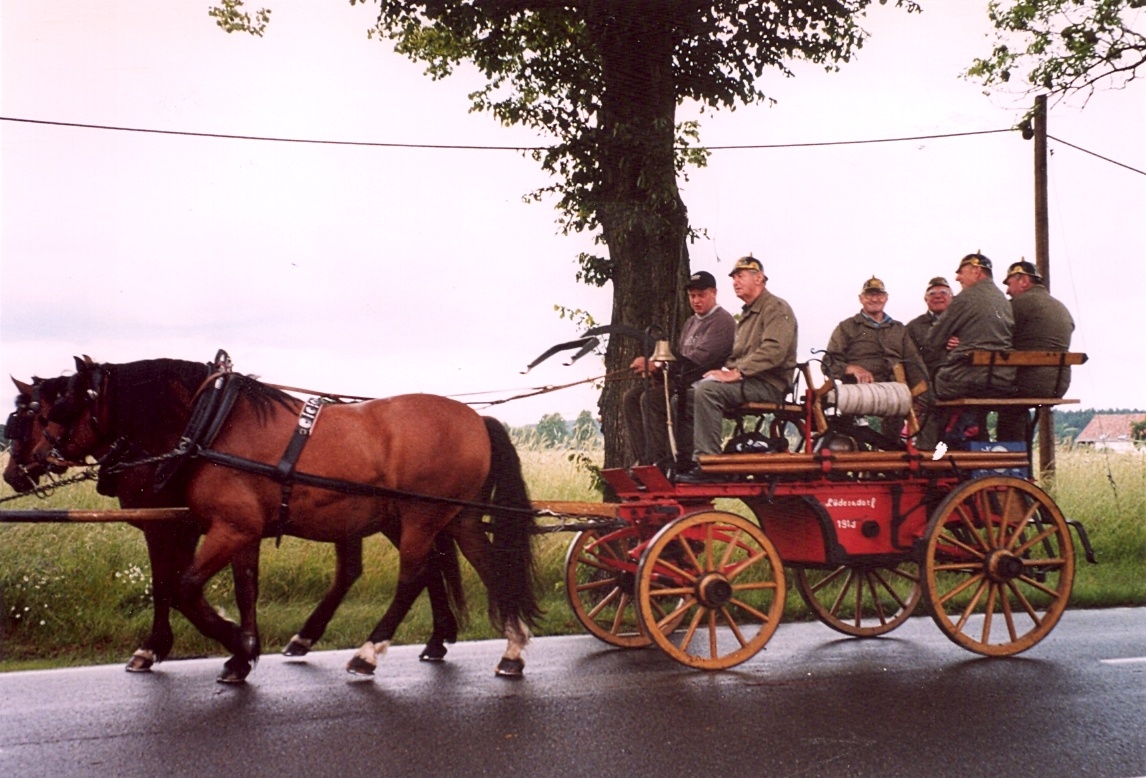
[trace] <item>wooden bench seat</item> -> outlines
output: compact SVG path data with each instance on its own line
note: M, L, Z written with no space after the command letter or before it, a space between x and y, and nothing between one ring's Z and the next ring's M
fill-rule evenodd
M1037 351L1019 351L1005 352L981 350L970 351L972 366L1040 366L1053 367L1077 365L1083 364L1089 359L1086 353L1069 352Z
M1088 359L1088 354L1077 352L1036 351L1014 351L1008 352L981 350L970 351L971 365L993 367L1062 367L1085 364ZM936 407L1024 408L1041 408L1064 404L1077 404L1079 400L1058 398L1005 397L970 397L936 401Z
M934 403L938 407L986 407L990 408L1001 407L1047 407L1062 404L1076 404L1080 402L1076 399L1054 398L1024 398L1003 397L999 398L959 398L948 400L941 400Z
M774 414L778 413L802 415L804 411L803 405L788 403L749 402L740 405L725 414L731 418L747 415Z

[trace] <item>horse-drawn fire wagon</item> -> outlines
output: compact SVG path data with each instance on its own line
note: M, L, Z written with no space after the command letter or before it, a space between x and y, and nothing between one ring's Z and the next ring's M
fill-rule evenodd
M985 656L1009 656L1030 648L1052 631L1067 605L1075 572L1074 528L1093 562L1086 535L1031 478L1030 429L1025 446L980 445L977 450L917 451L910 439L887 451L858 441L844 424L865 412L862 397L845 398L841 387L807 385L786 403L744 407L735 415L760 414L791 448L701 457L702 482L682 483L654 466L605 470L602 474L617 503L498 502L486 474L510 467L490 459L499 449L493 424L465 421L455 404L415 402L391 415L394 399L320 409L248 379L231 386L217 360L205 370L159 365L148 374L77 362L77 373L46 396L18 402L15 430L26 435L11 464L65 462L79 454L103 452L105 468L127 473L144 468L143 481L179 483L179 495L129 502L119 491L129 519L148 531L147 518L194 523L191 548L205 535L193 562L186 558L178 597L191 597L180 609L235 654L221 680L242 681L258 651L250 586L235 568L243 627L210 616L202 602L202 583L228 563L248 570L260 538L281 533L338 543L336 535L309 522L336 501L346 539L381 530L398 544L403 566L418 553L417 570L439 533L451 534L482 575L510 643L498 674L520 675L519 651L537 608L517 579L531 562L522 547L497 545L512 516L476 532L495 536L493 544L474 535L471 517L495 511L562 518L551 530L576 530L565 563L565 585L574 615L591 634L614 647L656 646L684 665L705 669L728 669L762 650L781 622L790 581L816 618L841 633L861 638L886 634L923 609L953 642ZM395 604L348 669L369 673L409 603L427 585L434 601L434 576L419 575L401 583ZM145 422L165 429L144 434L126 422L124 394L145 385L146 397L164 396L167 410L153 408ZM292 645L302 654L317 640L349 584L330 593ZM377 437L400 419L414 427L408 436L387 430L384 453L357 449L358 462L336 458L353 433ZM258 516L244 545L222 549L240 531L243 502ZM989 404L1038 409L1068 400L1010 397ZM394 456L396 451L427 461L364 467L361 456ZM457 428L464 421L483 442L470 453L458 450ZM162 635L135 667L143 670L171 648ZM218 393L214 410L203 411L201 384ZM445 436L445 448L414 451L431 435ZM451 625L435 616L435 641L449 640ZM1049 362L1079 359L1080 355L1042 355ZM5 512L8 521L34 518L24 512ZM454 531L458 517L470 517L467 531ZM952 410L973 406L976 401L949 401ZM355 547L339 545L340 565ZM148 535L154 568L158 541ZM56 457L32 456L34 445Z

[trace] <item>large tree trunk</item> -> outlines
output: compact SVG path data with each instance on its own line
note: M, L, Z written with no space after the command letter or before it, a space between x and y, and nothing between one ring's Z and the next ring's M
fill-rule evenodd
M665 14L627 14L602 15L593 20L599 40L604 83L600 114L602 187L596 209L611 260L613 291L612 323L639 328L659 327L670 340L675 340L683 307L683 291L689 268L686 246L687 212L677 188L674 159L676 92L671 68L675 37ZM631 382L607 381L600 402L606 467L625 466L624 424L621 414L621 399ZM615 335L609 339L605 361L610 375L624 370L641 349L639 341Z

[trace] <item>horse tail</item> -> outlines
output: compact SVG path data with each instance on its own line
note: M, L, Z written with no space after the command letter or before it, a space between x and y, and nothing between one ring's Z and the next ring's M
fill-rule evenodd
M486 483L486 501L492 504L490 512L493 541L492 588L490 592L489 616L495 628L502 630L516 618L533 629L542 613L537 601L536 589L538 580L532 545L535 524L533 510L522 473L520 460L513 443L501 422L491 417L483 417L491 443L490 474Z
M449 606L457 621L454 634L445 636L446 641L451 643L457 640L457 627L464 628L468 621L468 609L458 556L458 549L455 541L449 533L441 532L435 537L432 553L430 575L440 575L444 583Z

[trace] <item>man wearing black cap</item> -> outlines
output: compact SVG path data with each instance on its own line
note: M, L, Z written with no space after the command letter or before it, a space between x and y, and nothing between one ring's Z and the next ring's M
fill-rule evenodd
M1014 323L1012 346L1013 351L1069 351L1074 324L1071 314L1061 302L1051 296L1035 266L1024 260L1009 265L1004 283L1010 296ZM1070 385L1070 366L1055 367L1022 367L1017 369L1016 390L1020 397L1062 398ZM1029 420L1028 411L1009 409L999 413L997 440L1025 441Z
M1007 351L1011 349L1014 320L1009 302L993 281L991 260L978 252L964 256L955 275L963 290L952 299L947 310L932 329L928 341L930 348L944 351L946 355L934 374L935 394L940 400L970 397L1000 397L1014 394L1014 367L971 366L969 352L976 350Z
M670 376L677 392L685 391L707 371L722 365L731 351L737 323L730 313L718 305L715 277L705 270L691 274L687 287L690 306L695 313L684 324L674 355L677 359ZM623 403L631 460L641 464L668 464L673 460L668 434L668 410L660 367L640 355L630 365L635 373L654 379L647 382L643 381L625 393ZM687 455L692 445L692 416L691 403L682 403L683 411L675 426L678 449Z
M790 389L796 365L797 321L788 303L766 289L767 278L758 259L750 256L739 259L730 274L737 297L744 303L731 352L721 369L709 370L694 387L694 424L693 457L720 453L724 412L747 402L782 402ZM677 479L685 482L705 480L696 470L684 473Z
M885 284L874 276L864 282L859 298L861 309L859 313L840 322L832 333L827 346L823 369L829 378L850 383L870 383L895 381L894 367L898 364L903 365L909 386L929 379L922 357L903 323L895 320L885 311L888 295ZM889 416L881 419L881 435L896 443L904 421L903 417Z

